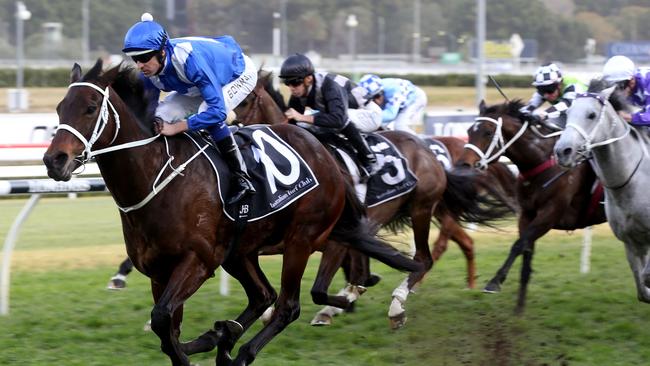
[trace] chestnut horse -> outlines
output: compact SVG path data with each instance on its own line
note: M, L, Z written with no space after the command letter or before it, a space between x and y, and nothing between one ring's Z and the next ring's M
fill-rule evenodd
M293 125L271 126L272 131L290 145L311 168L318 185L280 211L251 222L240 232L224 212L217 188L219 183L210 162L200 154L201 149L213 148L206 144L202 148L183 135L165 138L152 134L153 120L142 83L133 69L116 67L102 72L102 61L98 61L82 78L81 68L76 63L72 69L70 88L57 108L60 121L59 128L43 158L50 177L56 180L69 180L74 170L94 156L107 186L120 210L127 252L136 268L150 278L155 305L151 313L151 328L160 337L162 351L168 355L174 365L189 365L189 355L218 348L216 364L246 365L251 363L266 344L299 316L300 283L310 254L322 248L328 241L348 244L398 269L421 272L421 265L403 256L390 246L375 238L353 189L341 171L332 168L336 163L327 150L309 133ZM179 340L184 304L221 265L243 285L249 303L236 320L217 321L213 328L194 340L183 344ZM263 246L281 243L285 243L279 296L259 266L258 251ZM270 305L275 303L276 311L269 323L240 348L234 361L230 354L236 342ZM166 175L161 184L157 181Z
M460 244L468 260L468 285L474 286L475 273L472 241L459 224L458 220L483 224L488 224L510 212L509 206L491 196L479 194L479 190L494 192L492 184L479 174L459 174L447 171L419 137L403 131L385 131L380 134L388 139L407 160L408 166L418 179L416 186L410 193L369 208L368 215L373 222L396 231L408 226L413 229L415 245L414 259L424 265L421 271L411 273L394 292L389 314L392 328L399 328L406 322L405 303L408 295L433 266L435 256L439 257L445 251L448 237ZM345 247L331 243L325 248L312 292L312 298L316 304L329 305L314 318L312 325L328 325L333 315L341 309L346 309L365 290L361 287L371 281L367 257ZM270 85L270 75L260 76L255 91L249 95L242 108L237 111L237 120L243 124L269 123L274 124L287 122L282 112L281 95ZM334 296L328 295L327 291L335 274L343 265L351 285ZM429 248L429 233L434 212L442 227L432 254ZM502 198L501 192L497 192L498 198Z
M457 164L465 166L485 167L489 161L497 160L500 155L506 156L518 167L520 174L517 190L517 199L521 210L518 222L519 238L515 241L505 262L484 288L484 293L498 293L514 261L519 255L523 256L516 312L521 313L525 307L527 287L532 271L532 262L536 240L552 229L567 230L575 230L607 221L604 210L597 195L592 194L592 189L598 191L595 174L588 164L582 164L568 171L557 165L553 155L553 147L558 137L545 135L546 127L534 125L520 109L523 105L519 99L502 104L487 107L483 101L479 106L480 114L476 121L468 130L469 139L466 151Z

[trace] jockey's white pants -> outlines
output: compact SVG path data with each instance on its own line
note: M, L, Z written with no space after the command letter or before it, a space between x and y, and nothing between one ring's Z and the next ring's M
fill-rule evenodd
M172 123L180 121L196 113L200 113L206 110L208 106L201 95L186 95L175 92L170 92L159 104L156 110L155 115L166 122ZM246 98L255 87L257 80L257 68L249 57L244 54L245 68L241 75L236 79L222 87L222 90L226 112L229 113Z
M360 131L366 133L373 132L380 128L382 122L381 109L375 102L371 102L358 109L348 109L348 118Z
M414 134L418 134L409 126L414 125L421 126L423 123L424 115L427 104L427 97L425 92L420 87L415 87L416 95L414 102L399 112L396 118L391 122L394 130L406 131Z

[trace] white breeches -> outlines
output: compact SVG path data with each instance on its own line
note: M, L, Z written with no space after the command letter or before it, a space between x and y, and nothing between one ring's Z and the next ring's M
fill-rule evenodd
M362 132L367 133L376 131L381 126L382 118L381 114L382 112L381 108L375 102L369 102L368 104L359 109L348 109L348 119Z
M393 123L393 128L391 129L406 131L415 134L417 133L409 127L413 125L421 126L423 123L424 114L427 103L427 97L425 92L420 88L416 87L416 98L414 102L399 112Z
M156 117L160 118L164 121L172 123L180 121L194 114L204 112L208 107L201 94L194 96L185 95L175 92L170 92L160 103L156 110ZM250 58L244 54L245 68L240 77L222 87L222 90L226 112L230 112L245 99L248 94L254 89L257 82L257 69Z

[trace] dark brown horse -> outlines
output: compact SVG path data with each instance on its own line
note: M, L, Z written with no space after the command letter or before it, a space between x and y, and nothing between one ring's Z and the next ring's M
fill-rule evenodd
M161 340L161 348L175 365L189 365L189 355L218 348L217 364L247 365L253 361L263 346L299 316L300 283L309 255L327 242L348 243L396 268L420 272L421 265L401 255L391 247L373 237L355 192L338 169L331 169L336 163L325 148L309 133L293 125L271 126L272 130L302 156L313 172L319 184L279 212L248 224L235 245L236 225L225 215L217 189L218 181L208 161L202 157L192 160L199 150L185 135L166 138L152 136L152 115L147 115L147 104L142 83L131 69L114 68L102 73L102 64L100 60L83 78L78 64L72 68L70 89L57 107L60 122L59 129L44 157L49 176L57 180L68 180L77 167L94 155L107 186L121 211L121 217L127 252L137 269L150 278L155 305L151 313L152 329ZM243 285L249 301L243 312L234 320L216 322L214 328L192 341L182 344L179 339L184 303L221 265ZM269 282L258 264L258 250L265 245L273 245L284 242L284 255L279 296ZM239 338L273 302L277 308L274 316L250 341L240 347L236 360L231 359L230 352ZM159 172L166 167L170 156L174 157L173 169L179 173L181 162L189 162L180 175L152 193Z
M520 208L518 226L520 238L515 241L505 262L485 287L484 292L492 293L499 292L514 261L519 255L523 254L523 259L516 311L521 313L525 307L527 287L532 271L532 262L536 240L552 229L567 230L575 230L606 221L604 209L592 192L595 186L595 175L587 163L567 171L556 165L553 155L553 147L558 137L547 137L550 132L544 126L537 126L518 110L524 105L520 101L516 100L488 107L482 102L479 107L480 115L475 124L468 129L469 145L458 165L484 167L488 161L497 159L500 155L505 155L519 168L520 176L516 192Z
M432 267L434 262L429 246L429 233L434 211L443 228L433 254L439 256L444 252L443 245L449 237L468 248L465 253L468 258L468 281L471 286L475 278L472 241L459 224L457 220L480 223L488 223L505 215L510 209L487 196L479 195L477 189L481 187L488 192L493 186L477 174L463 175L447 172L420 138L407 132L387 131L380 134L394 144L407 161L409 168L418 179L416 188L410 193L369 208L368 215L371 220L379 225L398 230L407 226L413 229L415 245L414 259L423 264L423 270L411 273L395 291L389 315L393 328L402 326L406 319L404 304L409 293ZM315 303L343 309L347 308L362 291L358 287L367 284L370 275L367 256L331 242L324 250L316 280L312 289L312 297ZM237 120L244 124L257 123L282 123L287 122L276 99L270 95L277 92L270 88L269 79L260 78L254 94L249 95L246 106L251 106L243 112L237 111ZM352 286L335 296L328 295L328 288L335 274L341 266L346 267L349 281ZM318 325L327 324L331 321L330 311L338 311L331 308L327 308L311 322ZM258 119L249 119L245 117L254 116Z

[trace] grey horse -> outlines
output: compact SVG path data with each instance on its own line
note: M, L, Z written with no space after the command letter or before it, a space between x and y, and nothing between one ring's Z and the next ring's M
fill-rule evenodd
M611 87L603 90L602 82L595 80L590 85L589 92L578 96L569 109L566 129L557 142L554 149L559 164L568 167L574 166L582 160L591 159L595 171L605 188L605 209L609 224L617 238L624 242L627 259L632 270L637 290L638 299L643 302L650 303L650 205L648 194L648 182L650 182L650 157L648 151L649 138L646 131L634 127L627 123L618 115L617 111L629 108L624 98Z

